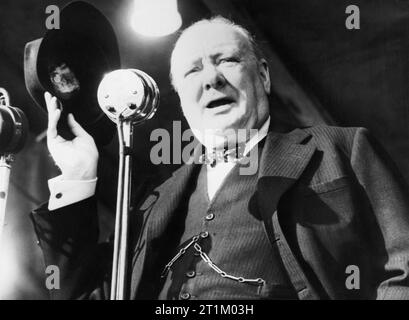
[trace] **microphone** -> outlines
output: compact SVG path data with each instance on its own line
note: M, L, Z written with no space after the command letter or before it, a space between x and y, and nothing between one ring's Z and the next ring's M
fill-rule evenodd
M97 96L99 105L108 118L115 122L118 130L119 150L119 158L118 181L115 227L114 248L112 269L111 290L111 300L124 300L129 292L126 287L127 283L128 224L130 206L132 178L132 161L133 129L134 125L139 124L153 117L159 104L159 90L154 80L144 72L137 69L119 69L111 72L105 75L100 84L97 91Z
M28 131L28 123L24 113L20 109L10 106L10 101L8 93L4 88L0 88L0 242L3 229L6 210L6 204L8 193L11 165L14 159L12 154L16 153L22 149L27 139Z
M159 104L160 94L156 83L151 77L141 70L135 69L119 69L106 74L100 84L97 91L98 103L103 111L112 121L116 122L120 119L137 124L149 119L153 117Z
M25 143L27 139L28 131L28 123L25 114L19 108L11 107L8 93L4 88L0 88L0 155L13 154L19 152L23 148Z

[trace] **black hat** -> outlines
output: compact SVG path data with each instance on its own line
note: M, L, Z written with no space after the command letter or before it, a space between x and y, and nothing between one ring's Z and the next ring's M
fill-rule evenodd
M24 70L26 87L31 96L40 107L46 110L46 105L44 99L44 92L47 91L58 98L62 104L63 110L58 129L60 134L68 139L73 138L67 126L66 117L68 113L73 113L76 119L94 138L98 145L107 144L112 138L115 131L115 126L99 107L97 99L97 88L105 73L120 68L120 59L117 41L112 25L103 14L90 4L80 1L68 3L60 12L60 29L52 29L47 31L43 38L32 41L26 44L24 55Z

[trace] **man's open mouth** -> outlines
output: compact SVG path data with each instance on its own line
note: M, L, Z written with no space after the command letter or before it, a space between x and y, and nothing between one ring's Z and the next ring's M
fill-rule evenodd
M210 102L206 107L206 108L213 109L211 108L216 108L223 105L229 104L233 102L234 102L234 100L230 98L222 98Z

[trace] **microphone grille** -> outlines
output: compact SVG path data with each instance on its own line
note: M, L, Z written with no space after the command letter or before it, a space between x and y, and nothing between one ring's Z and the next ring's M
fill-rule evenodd
M97 95L99 104L104 113L115 123L119 117L125 120L129 120L135 123L139 123L151 118L155 113L159 104L160 93L156 83L151 77L141 70L135 69L119 69L106 74L99 85Z

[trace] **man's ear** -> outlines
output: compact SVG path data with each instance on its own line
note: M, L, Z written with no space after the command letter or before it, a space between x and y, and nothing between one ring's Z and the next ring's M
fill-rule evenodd
M270 94L271 89L271 85L270 78L269 69L267 61L264 59L260 59L258 65L259 63L259 72L261 80L262 80L265 91L268 94Z

